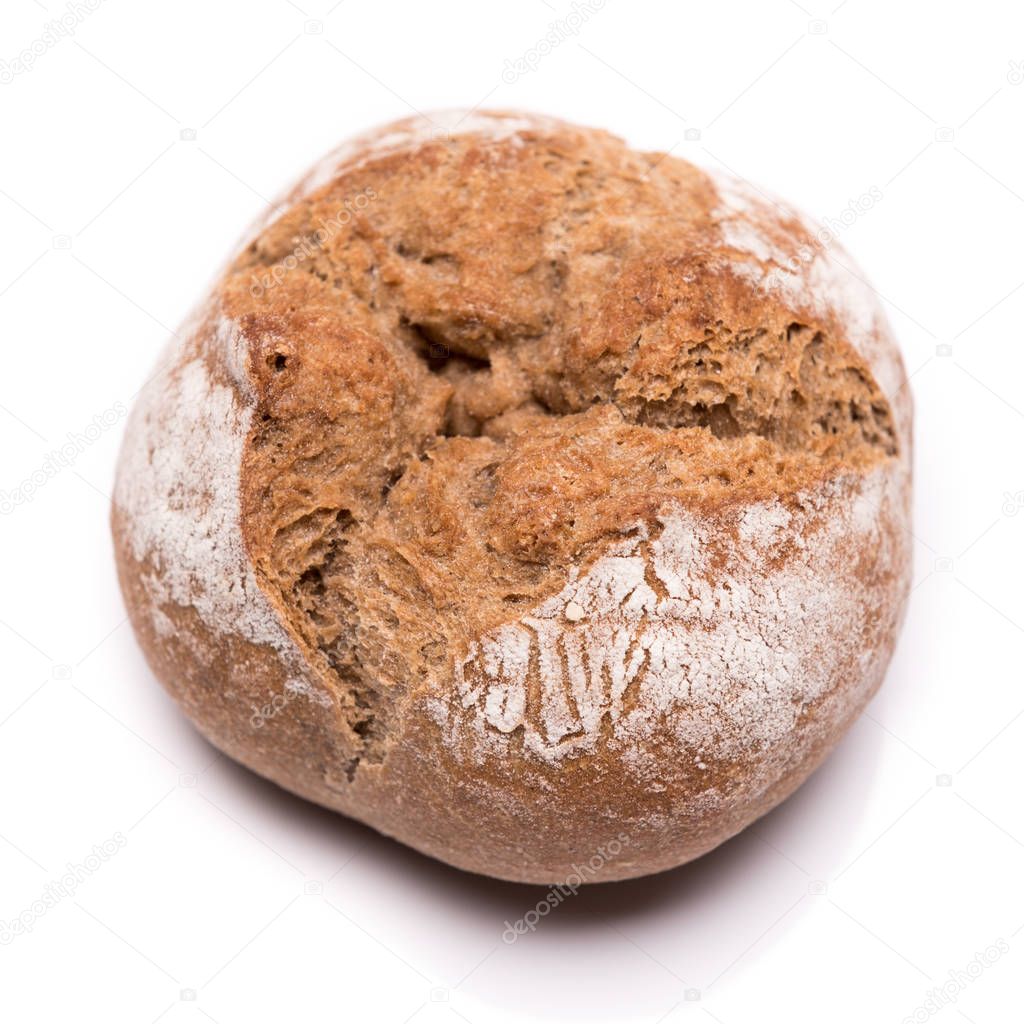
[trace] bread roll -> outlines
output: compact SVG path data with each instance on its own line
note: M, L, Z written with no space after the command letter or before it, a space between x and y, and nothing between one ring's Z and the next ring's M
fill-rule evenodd
M392 124L345 145L312 171L253 234L167 352L132 413L120 459L112 521L121 583L134 630L155 673L210 742L266 778L455 866L499 878L538 883L617 880L667 869L708 852L787 797L823 759L881 684L908 593L911 410L903 365L875 296L833 240L762 191L665 155L635 152L609 133L512 113L460 113Z

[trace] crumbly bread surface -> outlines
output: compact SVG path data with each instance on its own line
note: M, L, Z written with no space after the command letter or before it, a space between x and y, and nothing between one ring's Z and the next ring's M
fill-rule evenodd
M308 176L248 242L171 350L128 425L113 516L121 577L133 623L155 671L214 743L276 782L463 868L521 881L558 882L611 838L625 836L622 852L601 865L601 880L639 875L679 864L719 844L783 798L818 764L882 681L907 592L910 410L902 365L874 296L837 246L824 245L799 215L754 189L666 156L634 152L606 133L521 114L452 115L448 132L408 120L347 144Z

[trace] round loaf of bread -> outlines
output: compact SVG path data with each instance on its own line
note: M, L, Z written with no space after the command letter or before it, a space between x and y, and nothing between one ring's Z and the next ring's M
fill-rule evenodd
M708 852L784 799L815 769L876 691L891 655L908 590L911 412L904 368L874 294L833 238L758 189L665 155L633 151L607 133L532 115L457 113L395 123L345 145L312 171L251 235L192 319L173 340L132 412L119 465L112 521L119 573L133 627L154 671L210 742L266 778L455 866L501 878L538 883L616 880L666 869Z

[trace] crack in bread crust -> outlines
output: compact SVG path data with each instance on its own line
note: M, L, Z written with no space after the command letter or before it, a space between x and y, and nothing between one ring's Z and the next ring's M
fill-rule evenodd
M253 240L223 287L250 340L261 415L243 469L247 488L260 496L246 519L254 558L312 652L333 676L359 758L384 760L398 706L437 674L423 650L456 652L508 616L507 593L535 603L560 589L572 567L600 557L628 521L646 529L665 503L751 502L897 457L899 441L888 404L859 353L833 321L760 293L721 255L723 215L735 242L736 198L694 167L668 159L644 179L644 159L608 136L547 123L410 143L411 149L388 143L306 194ZM254 268L276 266L354 194L378 197L256 298ZM323 551L345 551L345 572L324 572ZM345 537L331 539L336 515L346 516ZM447 592L456 578L462 598Z

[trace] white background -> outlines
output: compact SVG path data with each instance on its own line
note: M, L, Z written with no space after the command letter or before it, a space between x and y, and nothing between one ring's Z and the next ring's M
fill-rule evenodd
M31 909L52 882L118 832L126 843L18 936L0 931L0 1016L12 1021L232 1022L615 1020L747 1024L757 1022L1020 1021L1024 952L1024 801L1021 796L1024 504L1024 260L1024 15L1019 4L813 0L662 4L612 0L514 82L505 62L529 53L569 7L564 1L386 3L324 0L108 0L0 90L0 499L16 493L53 451L104 413L118 421L0 520L0 923ZM501 934L545 893L460 874L283 793L221 757L195 734L149 673L123 617L106 523L123 404L129 404L166 336L183 318L251 219L320 153L357 130L418 110L480 105L540 110L612 129L637 145L728 168L790 198L817 218L840 218L851 202L876 187L882 198L841 233L883 297L906 358L916 402L916 580L905 629L884 689L825 766L790 802L702 861L659 877L584 890L511 946ZM11 61L66 9L59 0L3 0L0 60ZM946 982L956 1002L927 1004L930 991ZM1000 956L983 968L975 957L997 943Z

